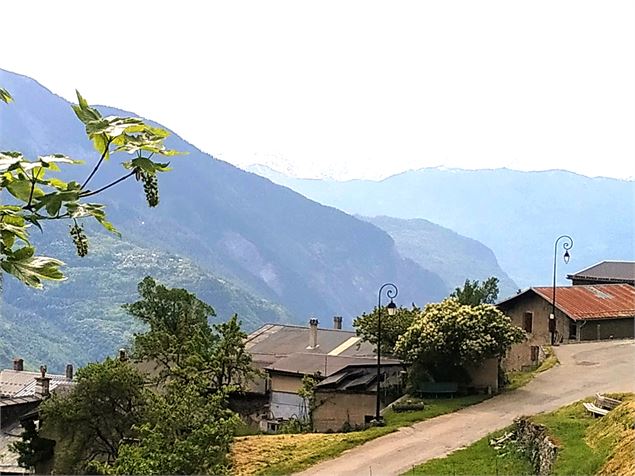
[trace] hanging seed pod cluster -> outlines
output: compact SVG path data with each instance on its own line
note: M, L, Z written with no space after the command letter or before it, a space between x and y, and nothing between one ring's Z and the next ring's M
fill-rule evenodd
M150 207L156 207L159 203L158 180L156 174L152 173L147 173L143 172L145 173L141 173L141 178L143 182L143 187L147 202Z
M70 228L70 233L78 254L81 257L85 257L88 253L88 239L84 231L83 226L80 226L76 221Z

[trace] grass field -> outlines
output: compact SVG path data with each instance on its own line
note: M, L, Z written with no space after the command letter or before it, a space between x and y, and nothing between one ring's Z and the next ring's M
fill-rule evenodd
M232 459L234 463L233 473L241 476L259 474L273 475L288 474L304 469L318 462L337 456L346 450L397 430L398 428L454 411L480 402L489 397L485 395L471 395L449 399L425 400L426 406L425 410L397 413L389 410L384 414L386 425L355 432L324 434L315 433L284 435L261 435L240 437L236 439L232 452Z

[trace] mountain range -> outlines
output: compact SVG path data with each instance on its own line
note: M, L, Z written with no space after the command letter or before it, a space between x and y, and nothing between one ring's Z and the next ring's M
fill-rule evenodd
M404 172L379 181L365 180L340 181L289 177L265 166L257 165L249 169L319 202L336 207L349 213L367 216L386 216L405 219L425 219L477 240L493 250L501 266L520 287L550 284L552 279L555 240L562 234L570 235L574 241L570 263L566 268L561 259L563 248L555 252L559 262L557 281L566 284L565 276L603 260L633 260L635 256L635 182L599 177L592 178L561 170L526 172L505 169L473 170L430 168Z
M461 235L447 228L442 227L424 219L401 219L383 216L370 218L366 217L360 217L387 232L393 239L400 254L411 259L423 267L439 275L450 290L463 286L466 279L483 281L492 276L499 277L499 297L511 295L517 291L517 285L499 265L493 251L476 240Z

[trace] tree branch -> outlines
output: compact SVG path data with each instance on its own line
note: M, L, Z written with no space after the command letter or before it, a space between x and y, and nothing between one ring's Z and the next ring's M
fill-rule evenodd
M93 191L87 191L80 194L81 199L82 198L98 194L117 184L134 175L135 174L135 170L133 170L133 171L125 175L105 186L97 190Z
M109 147L113 139L109 138L107 142L104 150L98 162L92 171L84 182L81 187L81 189L84 189L95 174L108 153L109 151Z
M68 218L71 216L68 212L61 215L53 216L49 216L41 215L38 213L33 213L33 217L38 220L54 220Z
M111 443L103 434L98 426L93 426L93 428L92 428L95 432L97 437L105 444L107 449L107 453L113 457L113 459L115 459L117 455L117 450L116 446Z
M37 176L36 178L35 173L33 170L32 173L31 188L28 203L26 207L26 208L30 208L32 204L33 195L37 180L39 177L39 171ZM26 176L26 171L25 174Z

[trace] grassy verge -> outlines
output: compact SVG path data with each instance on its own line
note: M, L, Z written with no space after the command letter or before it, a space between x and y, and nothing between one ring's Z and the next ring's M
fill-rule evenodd
M595 418L586 411L581 402L566 406L550 413L537 415L532 418L534 422L545 425L550 436L559 448L558 456L552 471L552 475L635 475L635 431L633 427L635 416L635 394L616 394L612 396L626 402L601 418ZM489 445L489 439L500 435L509 428L489 435L466 448L454 452L446 457L431 460L408 471L404 475L496 475L500 474L515 475L533 474L533 470L523 454L509 447L505 450L498 451ZM592 397L584 401L593 401Z
M562 408L552 413L538 415L532 420L546 426L555 443L560 447L558 457L552 471L554 475L628 474L635 474L635 464L633 460L635 431L632 426L635 415L635 403L633 394L623 394L616 397L628 401L601 418L595 418L588 413L580 402ZM631 464L631 472L617 471L618 468L623 468ZM605 470L603 466L608 466L609 470ZM593 397L586 400L592 401Z
M512 391L525 385L531 381L534 377L540 373L550 369L560 362L557 358L551 347L545 347L546 358L536 369L529 371L521 371L509 372L507 375L509 381L507 385L505 386L504 391Z
M432 459L421 465L415 467L410 471L406 472L403 476L415 475L420 476L424 475L435 476L463 476L480 475L484 476L505 475L530 475L534 474L533 468L527 458L519 451L511 445L501 450L497 450L489 444L490 438L496 438L511 430L510 427L491 434L479 440L468 447L458 450L443 458Z
M395 431L399 428L440 415L452 412L485 400L489 396L483 395L471 395L452 399L424 400L427 407L423 410L399 413L388 410L384 415L386 423L385 427L377 427L351 433L276 435L261 435L236 438L232 453L232 458L234 463L233 474L240 475L264 474L269 475L288 474L299 471L319 462L337 456L346 450L362 444L373 439Z

